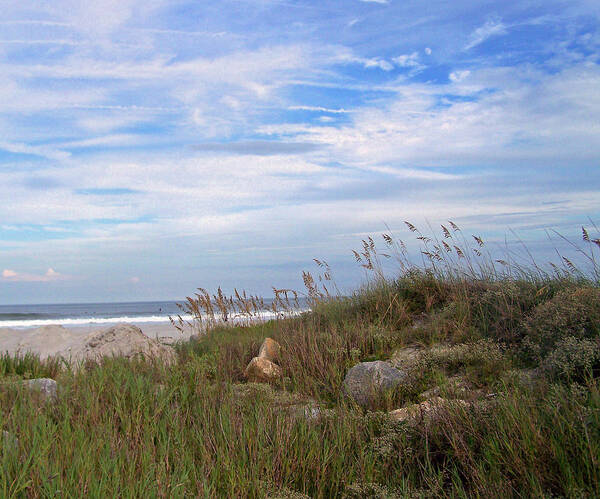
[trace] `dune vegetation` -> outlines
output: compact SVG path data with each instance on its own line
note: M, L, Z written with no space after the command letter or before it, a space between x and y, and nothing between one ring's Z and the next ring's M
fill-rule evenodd
M574 245L583 268L559 253L557 262L542 266L532 260L523 262L508 253L502 258L493 258L482 238L465 234L453 222L442 227L439 235L424 235L409 222L406 227L421 243L419 264L413 263L403 242L384 233L381 248L369 237L353 255L367 276L363 285L348 297L337 292L328 264L317 260L318 274L303 274L310 311L295 315L296 292L275 289L274 309L279 318L265 322L252 320L264 304L257 298L236 292L230 297L201 290L181 306L198 319L192 325L206 332L176 345L177 359L171 363L149 359L106 358L75 369L57 360L41 361L33 356L0 356L0 425L3 432L0 475L1 497L363 497L382 498L405 497L596 497L600 488L600 298L598 256L600 241L583 228L581 247ZM359 362L385 360L406 374L403 382L365 407L358 406L342 389L347 371ZM267 336L279 342L282 375L274 384L247 382L243 372ZM422 413L400 421L389 416L391 411L435 398L451 401L428 418ZM58 381L58 395L52 403L12 381L45 376ZM397 267L394 275L384 271L388 261Z

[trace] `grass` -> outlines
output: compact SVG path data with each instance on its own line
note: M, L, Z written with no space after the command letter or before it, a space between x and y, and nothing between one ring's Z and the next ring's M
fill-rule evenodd
M0 493L2 497L336 497L596 497L600 486L600 321L595 239L585 230L583 241L593 270L584 274L569 259L547 271L533 264L528 268L507 257L500 263L491 259L479 237L471 248L456 225L448 224L438 241L408 226L424 245L422 265L410 264L404 245L387 234L381 254L370 238L354 256L370 277L352 296L338 296L327 264L318 260L321 276L304 275L312 311L293 317L283 291L279 289L281 319L252 324L258 298L200 292L183 305L183 311L202 318L206 333L176 346L177 362L169 366L160 361L108 358L75 372L57 361L41 361L34 356L0 356L0 426L18 439L18 446L4 438L1 455ZM403 386L366 410L356 406L341 393L345 372L359 361L387 359L410 374ZM285 377L275 386L246 383L242 372L267 335L283 345L281 362ZM472 403L448 407L432 422L392 422L386 411L418 402L426 390L436 390L442 397L467 399ZM57 402L49 403L10 382L18 379L44 376L56 379L60 387ZM400 264L399 274L388 278L382 269L386 254ZM304 407L320 408L318 417L305 417ZM229 317L228 325L218 323L219 314Z

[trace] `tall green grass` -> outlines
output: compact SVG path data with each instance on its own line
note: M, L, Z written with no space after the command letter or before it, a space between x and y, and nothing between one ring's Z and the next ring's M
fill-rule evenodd
M56 361L6 355L0 357L0 426L19 442L3 437L0 458L0 496L5 497L498 497L596 497L600 488L600 358L594 356L600 337L600 297L597 278L562 267L556 272L492 262L475 237L471 260L466 261L466 240L456 226L449 223L439 239L420 240L432 256L440 248L440 258L424 255L420 265L410 264L402 244L386 234L381 252L369 238L355 256L370 277L364 286L348 297L337 292L326 262L318 261L321 275L304 274L311 312L298 315L282 313L280 320L232 325L233 316L252 310L242 292L230 299L217 291L211 320L206 324L207 291L187 301L202 318L206 333L176 345L177 362L108 358L74 371ZM411 375L398 391L366 410L355 405L341 392L344 375L357 361L388 359ZM469 405L451 406L430 422L393 422L385 411L417 402L424 391L441 387L441 395L450 397L455 380L466 386ZM246 383L242 372L267 335L281 343L283 378L273 386ZM60 386L57 402L50 403L14 383L17 378L54 377ZM395 255L404 266L398 275L385 275L383 260ZM217 323L231 299L227 324ZM406 360L401 356L407 346L417 353ZM596 251L596 241L586 232L590 250ZM308 418L305 408L318 409Z

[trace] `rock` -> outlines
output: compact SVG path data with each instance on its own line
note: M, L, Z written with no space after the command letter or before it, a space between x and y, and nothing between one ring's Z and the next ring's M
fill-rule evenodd
M252 382L265 382L269 383L277 381L282 375L281 368L276 364L266 358L260 357L254 357L247 366L244 374L247 379Z
M423 421L429 421L439 415L443 412L451 408L462 407L469 407L470 405L466 400L447 400L440 397L436 397L426 401L406 407L391 411L387 414L395 421L410 421L414 422Z
M37 379L25 380L21 382L21 383L28 388L39 392L45 400L52 401L56 400L57 396L57 384L55 380L48 378L35 378Z
M318 403L313 401L303 404L293 405L285 408L288 414L297 419L302 419L310 423L318 422L324 418L331 417L334 415L334 411L331 409L324 408L318 405Z
M364 407L368 407L407 379L407 375L402 371L395 368L387 362L380 361L358 363L347 372L343 384L345 392L351 397L360 405Z
M14 450L18 449L19 445L19 439L11 433L3 429L2 434L2 448L6 450Z
M412 373L419 370L419 361L421 358L423 353L423 349L415 347L405 347L394 351L390 359L390 363L395 367L407 373Z
M84 344L79 348L71 352L73 360L83 360L87 359L98 360L105 356L122 356L128 358L143 357L161 359L168 363L174 362L176 358L174 349L144 335L138 327L128 324L120 324L105 330L98 331L88 336Z
M278 342L272 339L267 337L263 342L260 348L259 352L258 357L262 358L266 358L272 362L276 362L280 356L281 347Z

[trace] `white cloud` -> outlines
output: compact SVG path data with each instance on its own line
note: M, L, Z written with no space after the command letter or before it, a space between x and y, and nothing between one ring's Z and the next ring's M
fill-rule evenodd
M52 269L53 268L49 268L45 274L45 277L49 279L56 278L60 276L60 274Z
M507 33L507 28L501 21L491 20L478 28L471 34L469 43L465 46L465 50L468 50L482 43L492 37L502 35Z
M596 34L581 34L575 43L561 13L552 18L565 37L516 52L508 67L494 67L506 60L500 52L486 54L485 65L465 51L528 21L514 14L491 20L469 33L455 19L470 9L459 2L440 9L435 18L416 13L410 3L394 2L388 7L364 6L364 17L329 3L293 5L295 21L289 25L277 17L287 2L244 2L249 16L234 21L230 4L213 8L202 2L193 4L183 18L178 3L155 0L109 0L41 2L33 11L20 3L1 0L0 38L14 43L0 43L0 147L11 152L0 170L0 200L0 219L10 224L11 237L0 240L2 280L28 279L39 282L60 278L54 268L79 277L90 262L124 277L121 284L161 267L147 262L117 272L111 264L122 255L134 257L147 248L160 262L173 245L181 245L181 262L194 258L201 249L238 251L261 247L296 248L300 234L306 247L299 259L314 251L339 251L327 242L332 224L338 234L355 234L409 217L435 217L442 213L460 216L528 213L533 220L544 195L515 192L526 181L514 182L500 194L496 179L506 180L501 169L523 165L544 168L598 163L600 137L597 125L600 103ZM595 209L598 197L582 189L566 198L565 208L579 214ZM540 49L551 58L515 65L521 54ZM411 77L425 65L432 65L431 80L415 82ZM551 208L541 214L539 220L560 219ZM52 242L26 240L32 229L39 238L52 237ZM450 66L449 82L439 85L434 75L445 75ZM552 194L568 192L558 180ZM14 270L15 260L32 274ZM273 146L260 134L270 134ZM192 144L205 144L201 153ZM228 264L225 258L212 266Z
M317 106L289 106L288 109L291 110L301 110L308 111L323 112L337 114L344 114L352 111L345 109L341 108L337 109Z
M396 57L392 59L395 64L401 67L415 67L420 65L419 60L419 56L418 52L412 52L414 53L401 55Z
M2 150L17 154L32 155L44 157L50 159L61 160L65 160L70 157L70 153L53 147L41 146L33 146L21 143L15 143L0 141L0 150Z
M144 135L134 134L110 134L91 138L68 142L62 142L58 144L61 148L65 149L84 148L104 146L131 146L151 142L156 144L156 138L150 137L144 138Z
M362 63L366 68L377 68L381 69L385 71L391 71L394 66L388 61L384 59L377 58L373 58L367 59L358 58L357 61Z
M261 132L286 135L289 139L301 140L328 145L332 155L345 164L368 168L374 165L392 162L403 165L480 165L524 161L541 164L595 159L600 153L600 131L597 126L597 116L600 112L600 96L596 90L600 85L600 68L583 63L554 74L537 71L527 66L520 68L495 68L453 72L450 84L433 87L426 84L404 84L396 86L396 96L374 106L357 109L350 115L351 123L340 126L276 125L261 127Z
M390 0L358 0L365 3L372 3L385 4L389 4L390 2Z
M9 269L4 269L1 274L2 280L12 282L47 282L65 279L66 277L53 270L52 268L49 268L46 273L42 275L27 273L17 272L13 270Z
M0 45L4 44L23 45L70 45L75 46L81 43L75 40L63 39L0 39Z
M464 80L469 76L471 72L468 70L458 70L450 73L449 78L452 82L460 82Z

